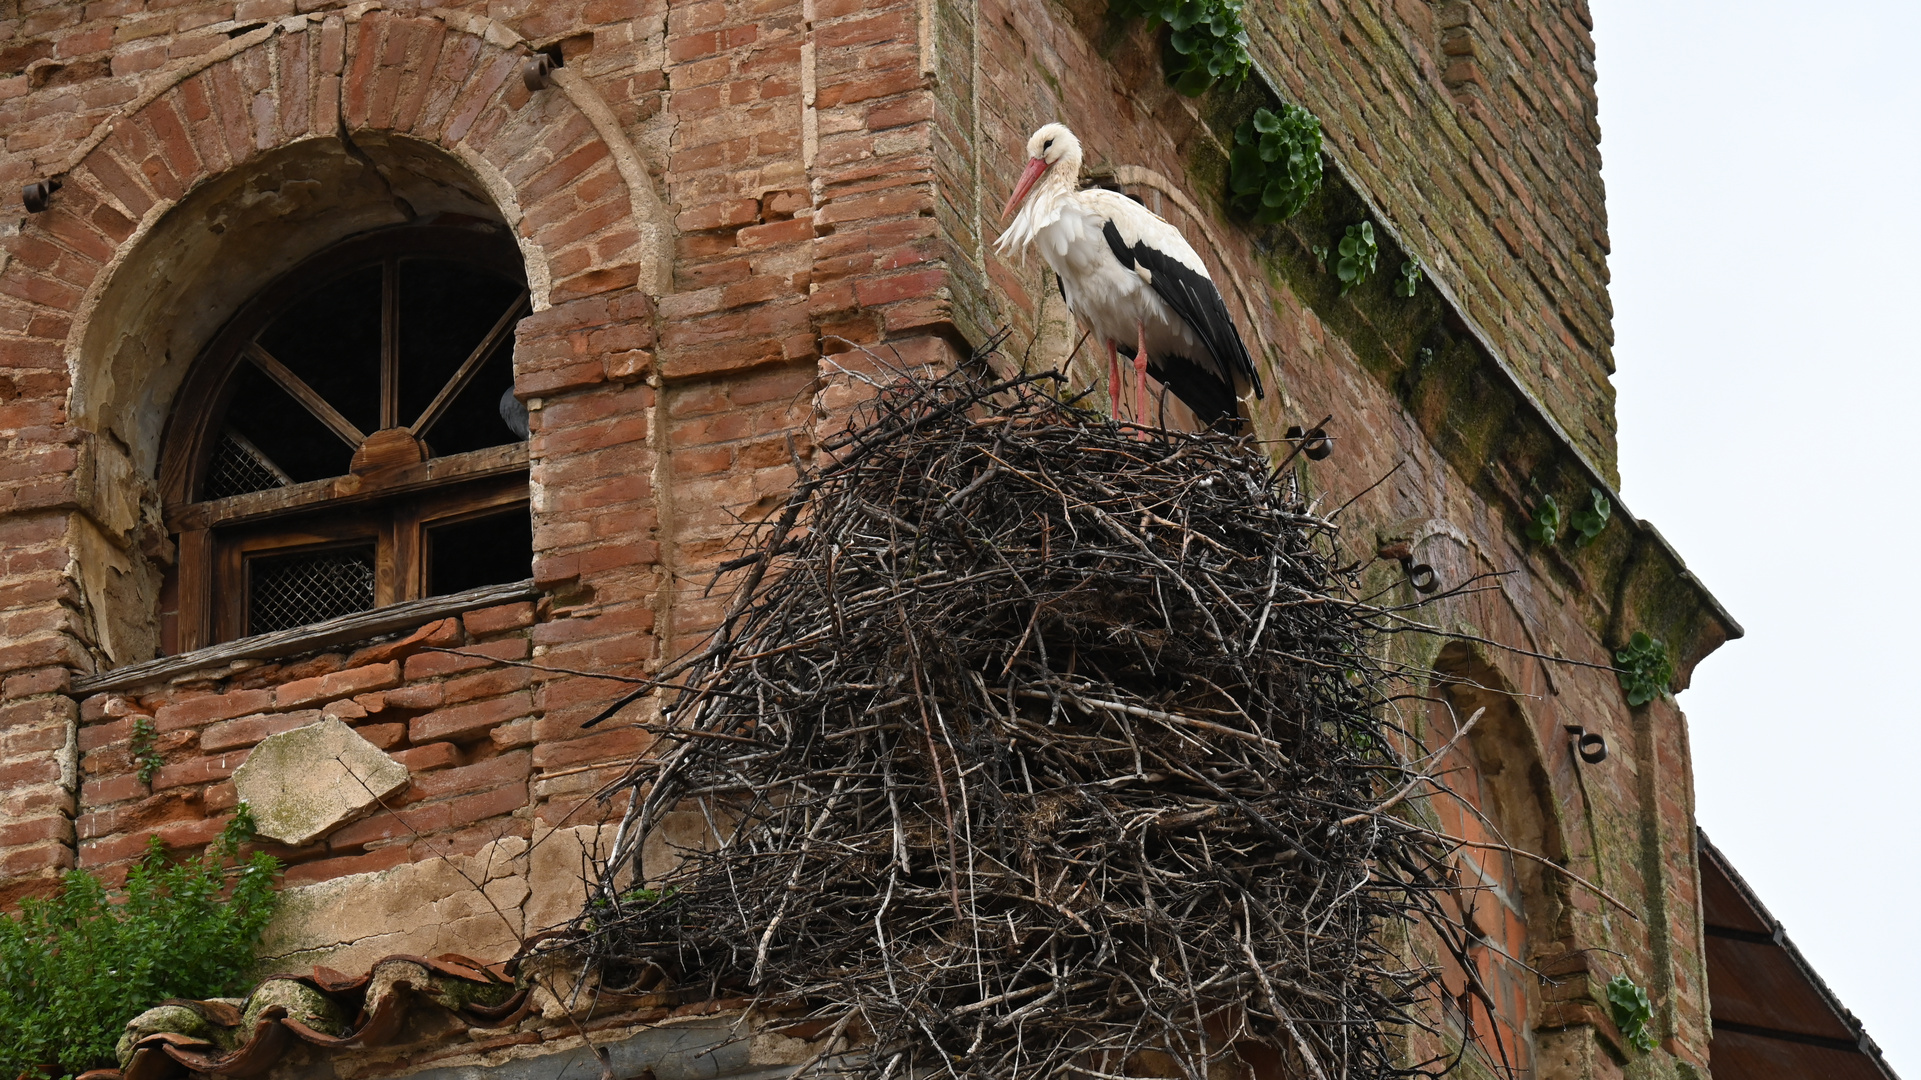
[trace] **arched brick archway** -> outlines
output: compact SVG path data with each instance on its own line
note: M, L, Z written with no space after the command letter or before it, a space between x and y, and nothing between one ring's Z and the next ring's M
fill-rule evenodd
M1568 847L1556 806L1544 752L1513 683L1481 649L1457 640L1441 649L1435 661L1428 734L1429 745L1439 751L1478 710L1481 716L1468 738L1453 745L1434 767L1446 777L1447 793L1431 801L1440 830L1465 842L1453 858L1458 887L1452 901L1456 914L1470 930L1471 975L1450 962L1442 974L1449 1023L1482 1036L1484 1052L1498 1047L1507 1065L1531 1076L1540 1058L1534 1031L1544 1016L1543 1001L1560 995L1541 976L1571 950L1569 879L1514 851L1557 862L1565 861Z
M452 11L405 17L374 9L352 16L338 12L294 17L250 31L220 49L172 68L81 142L52 177L62 183L46 212L28 218L14 258L0 276L0 293L31 306L78 314L128 243L199 185L262 154L304 140L379 133L425 141L460 159L483 183L520 238L536 288L536 306L630 286L658 296L666 287L671 250L666 212L631 141L593 87L563 67L552 74L552 90L530 92L518 72L533 50L514 30L482 17Z
M470 215L509 229L521 249L535 312L595 297L644 314L670 281L671 229L652 180L615 115L589 83L564 67L552 72L548 89L529 91L520 73L534 49L511 28L460 11L401 16L368 6L275 20L162 71L41 175L61 182L45 211L25 216L0 275L0 408L8 467L37 481L0 492L0 541L19 555L7 569L45 578L44 597L11 613L8 671L51 666L84 672L152 655L140 622L151 619L158 562L170 557L155 492L159 432L187 364L254 287L325 244L357 231L429 215ZM275 215L288 224L275 251L257 236L245 261L217 235L247 215L270 238ZM554 361L543 355L524 361L516 362L538 395ZM198 246L203 273L182 272L183 236Z

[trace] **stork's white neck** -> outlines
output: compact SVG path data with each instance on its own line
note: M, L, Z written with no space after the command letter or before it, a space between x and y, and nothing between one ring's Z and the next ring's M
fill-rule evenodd
M1069 144L1059 159L1050 165L1026 198L1009 226L996 241L996 249L1003 254L1016 253L1024 260L1026 249L1040 230L1054 223L1059 218L1063 201L1078 189L1083 155L1077 145Z

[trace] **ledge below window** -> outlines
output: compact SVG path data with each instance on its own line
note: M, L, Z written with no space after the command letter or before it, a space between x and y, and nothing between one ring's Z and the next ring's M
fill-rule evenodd
M531 578L517 582L489 586L385 606L295 628L256 635L176 655L155 659L72 680L72 694L79 696L140 685L243 660L267 660L356 642L417 627L441 618L496 605L537 598L539 594Z

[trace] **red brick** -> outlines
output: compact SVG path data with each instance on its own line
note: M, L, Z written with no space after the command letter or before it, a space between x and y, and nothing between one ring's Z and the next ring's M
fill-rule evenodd
M322 717L319 710L303 710L290 713L261 715L220 722L210 725L200 733L200 749L209 752L253 746L266 737L319 721Z
M494 728L490 733L490 739L498 750L507 750L530 745L535 742L534 721L530 718L522 718Z
M83 866L101 866L138 857L147 849L149 835L157 836L168 849L194 848L206 844L219 834L225 822L217 817L170 820L149 830L126 831L96 841L81 841L79 862Z
M625 727L603 731L562 742L541 742L533 749L533 765L542 770L570 767L579 764L630 760L652 744L653 736L636 728Z
M502 754L475 764L452 768L416 777L413 784L413 790L421 799L432 799L447 795L483 792L510 783L524 784L531 772L529 752L523 750Z
M414 861L411 853L405 845L391 845L364 854L295 863L286 870L282 879L283 886L310 884L355 874L377 872Z
M905 69L848 80L819 88L816 97L816 108L827 109L839 105L867 100L921 88L924 84L924 78L917 70Z
M75 865L72 848L64 842L53 842L18 848L0 853L0 882L7 882L71 868Z
M905 11L894 11L866 18L842 21L822 27L816 31L817 48L838 49L871 44L892 39L911 39L916 29Z
M553 298L558 299L571 299L617 289L634 287L639 279L639 267L635 265L623 265L592 270L566 279L554 285Z
M154 714L155 729L164 732L266 711L274 707L274 691L262 689L251 689L195 697L161 706Z
M743 198L723 200L687 210L676 217L674 226L681 231L690 232L744 225L757 221L760 211L760 204L757 199Z
M405 669L406 678L410 682L488 666L496 659L525 660L528 654L529 642L525 637L511 637L494 641L463 646L458 653L444 652L424 652L408 658Z
M388 691L383 697L388 708L412 711L423 711L439 708L445 697L444 683L428 682L409 685Z
M450 705L491 697L528 687L534 679L532 670L520 667L502 667L448 680L444 683L444 703Z
M73 836L73 825L64 815L48 815L22 820L0 821L0 847L14 847L44 841L70 841Z
M396 807L390 800L388 809L377 810L372 816L340 828L329 835L326 842L331 850L339 850L440 831L455 824L447 801Z
M453 799L429 805L448 806L450 821L455 826L483 821L526 808L529 802L528 785L524 782L498 787L488 791Z
M811 218L800 217L741 228L735 237L736 241L743 249L751 249L810 240L814 238L814 224Z
M63 668L49 668L9 675L0 686L0 694L9 699L45 694L66 693L71 683L71 670Z
M82 801L89 806L103 806L113 803L142 798L149 794L147 786L139 782L138 778L130 773L121 775L87 780L82 784Z
M407 767L410 772L418 773L458 765L461 759L460 751L453 743L437 742L396 752L390 756ZM416 782L415 791L419 790Z
M280 708L291 708L396 686L400 681L400 665L395 661L349 669L281 685L275 693L275 705Z
M414 719L409 724L409 739L416 744L442 739L457 739L473 737L500 723L531 714L533 709L531 692L521 691L498 699L457 706L428 713Z
M183 785L225 779L247 758L251 750L243 749L162 766L154 775L150 786L155 792Z
M360 736L379 749L390 750L404 739L406 728L405 723L374 723L358 725L355 730Z
M949 275L943 268L861 281L855 284L856 298L865 306L875 306L912 298L924 298L948 283Z

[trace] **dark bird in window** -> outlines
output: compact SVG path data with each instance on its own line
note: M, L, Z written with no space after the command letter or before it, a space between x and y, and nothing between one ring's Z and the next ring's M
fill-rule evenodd
M527 439L530 434L529 414L526 405L515 396L514 390L510 385L502 394L498 403L499 415L508 428L520 439Z

